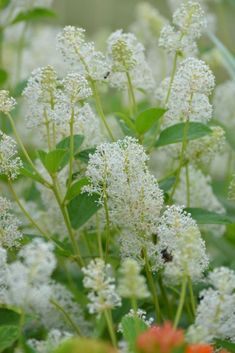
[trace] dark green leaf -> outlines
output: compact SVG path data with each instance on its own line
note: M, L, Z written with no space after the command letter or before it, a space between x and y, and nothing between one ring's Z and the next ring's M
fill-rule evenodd
M73 136L74 142L74 154L77 154L79 150L79 149L82 144L84 140L84 136L82 135L75 135ZM68 136L58 143L56 147L58 149L70 149L70 142L71 138L72 137Z
M0 326L0 352L2 352L7 348L11 347L18 338L19 336L19 329L17 326L9 325L3 325L5 326Z
M4 71L6 70L0 68L0 86L1 86L7 81L8 75L7 71Z
M16 326L19 324L20 318L20 314L18 310L11 307L1 307L0 310L0 326L5 325L11 325Z
M3 9L9 5L10 1L11 0L0 0L0 9Z
M54 243L56 243L57 246L55 248L55 253L60 256L67 257L71 257L69 256L73 255L73 250L71 246L71 243L66 239L62 241L58 240L58 238L54 237L52 239Z
M24 164L20 171L20 174L28 177L32 179L41 183L43 183L43 181L38 174L35 173L30 166L26 163L24 163Z
M165 192L169 191L174 184L176 178L175 176L171 176L159 182L159 187Z
M78 159L85 163L87 163L89 160L89 156L90 154L94 154L96 150L96 148L88 148L90 149L86 149L82 151L77 154L76 153L75 159Z
M235 219L233 219L227 215L225 214L220 214L203 209L199 208L185 208L185 211L191 214L192 218L195 219L196 222L200 224L230 224L235 223Z
M226 349L227 350L232 353L235 353L235 343L229 342L231 341L220 340L216 340L215 345L216 343L216 347L221 348L221 347Z
M151 128L154 124L157 121L163 116L166 111L166 109L160 108L150 108L140 113L137 117L135 123L136 129L138 133L142 135L143 134L150 130Z
M87 222L98 210L101 206L98 202L99 198L100 197L96 194L89 195L88 193L83 193L79 195L72 199L68 205L68 211L71 223L74 229L77 229Z
M28 11L22 12L19 13L11 23L12 24L18 23L23 21L40 20L44 18L51 18L56 16L54 12L52 10L45 8L35 8L33 9Z
M87 178L83 178L83 179L77 181L72 184L66 195L66 200L70 201L71 200L79 194L81 193L82 187L88 184L88 180Z
M61 169L65 165L64 162L65 157L67 153L67 150L63 149L57 149L47 153L47 152L40 150L38 152L39 157L44 166L47 170L48 172L52 174L55 173Z
M130 351L132 352L136 352L136 341L139 334L147 330L148 328L147 324L142 320L138 317L130 316L124 316L121 321L122 328L123 330L123 334L124 338L128 345Z
M201 123L194 122L190 122L188 123L181 123L173 125L169 127L162 131L158 140L155 145L157 147L178 143L183 141L185 128L186 124L188 124L188 127L187 140L192 140L200 138L205 136L211 133L212 131L209 127Z
M14 97L18 97L22 95L22 93L26 86L28 81L27 80L23 80L19 82L18 82L13 91L13 95Z

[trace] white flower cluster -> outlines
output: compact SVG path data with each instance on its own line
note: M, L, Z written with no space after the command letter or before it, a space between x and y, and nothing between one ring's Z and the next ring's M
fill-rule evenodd
M47 328L59 329L72 331L70 326L67 324L63 315L50 301L54 299L69 315L74 317L76 322L82 319L82 314L79 305L73 300L72 295L64 286L56 283L50 278L56 266L56 259L53 253L53 244L44 241L36 237L32 242L22 248L18 254L18 259L14 262L7 264L7 252L2 248L0 248L1 255L0 298L1 303L18 307L37 318L39 322Z
M159 40L159 46L164 48L169 52L176 52L183 53L188 52L192 54L197 50L195 41L200 37L202 32L205 28L207 24L205 19L205 15L203 10L198 2L193 2L189 1L181 3L180 7L174 12L173 17L173 25L166 25L162 28L161 33Z
M40 353L49 353L56 348L62 343L72 337L71 333L67 332L64 332L57 329L52 329L48 334L46 340L41 340L41 341L34 339L28 339L27 343L35 352Z
M106 264L102 259L98 258L91 261L87 267L82 268L82 272L84 273L84 277L83 281L84 287L90 290L87 298L91 301L88 305L89 312L92 314L96 313L100 314L106 310L114 308L121 305L121 300L116 290L115 281L114 277L112 275L112 268L110 264Z
M22 94L26 97L28 107L26 116L26 120L28 127L37 127L47 125L51 122L51 111L55 103L55 99L58 82L57 75L53 67L49 66L37 69L32 72L32 74L27 83L27 85Z
M56 138L54 142L58 142L63 138L70 134L70 122L73 121L74 129L74 134L83 134L85 139L86 146L91 145L93 146L102 141L102 133L99 119L93 112L88 103L83 104L85 100L91 96L92 92L85 77L79 73L70 73L62 80L58 79L54 68L50 66L34 70L23 93L26 99L27 106L26 113L27 124L29 128L36 127L40 127L39 131L47 139L52 141Z
M135 298L138 299L142 299L146 298L150 296L150 294L147 288L145 277L140 274L141 270L141 268L139 264L133 259L128 258L124 260L121 266L120 271L121 277L119 281L118 291L121 296L125 298L129 298L131 299Z
M90 181L90 185L86 186L83 190L93 193L98 193L100 196L100 201L103 205L105 198L109 207L111 219L113 223L125 228L126 227L130 228L139 233L153 234L156 229L156 225L163 203L163 197L156 180L149 172L146 165L148 158L142 146L133 138L127 137L122 140L112 143L105 143L98 146L95 153L90 156L86 174Z
M167 102L166 106L168 109L164 117L164 125L167 126L181 122L190 121L201 122L205 123L212 118L212 107L209 101L208 97L211 93L215 84L215 79L213 74L207 65L201 60L191 57L187 57L180 65L176 73L171 86L171 93ZM157 94L162 103L165 104L169 88L169 77L163 83Z
M16 141L15 143L14 139L0 131L0 174L6 175L9 179L14 179L19 175L22 164L21 158L17 156Z
M117 30L116 32L112 33L108 39L107 44L107 55L110 62L111 72L108 78L111 85L115 87L125 88L127 87L128 79L127 75L129 75L132 85L136 88L147 90L153 89L154 83L153 78L151 70L146 61L143 45L138 41L134 34L130 33L125 33L121 30Z
M139 319L140 319L149 327L151 327L152 326L154 322L154 318L152 317L148 318L147 316L147 312L146 311L139 308L138 308L136 313L133 309L130 309L129 313L126 314L125 317L135 317L137 315ZM121 323L120 322L118 329L118 331L122 333L123 332L123 328Z
M19 241L22 237L22 234L20 230L19 231L20 222L11 212L12 206L11 202L6 199L2 197L0 197L0 246L2 247L11 248L11 247L19 245Z
M96 51L93 42L85 42L85 31L83 28L79 28L72 26L66 26L62 31L57 37L59 51L61 52L66 61L68 61L72 65L74 69L85 76L88 80L99 81L103 81L110 70L107 61L105 57L100 51Z
M188 329L188 340L195 342L212 342L216 339L229 340L235 342L235 313L234 309L235 305L235 272L225 267L221 267L214 270L210 273L208 278L209 282L214 288L210 288L201 292L200 296L201 300L197 309L195 323Z
M15 106L16 104L16 102L14 98L9 96L9 92L5 90L0 90L0 112L2 112L6 114L10 112Z
M203 273L208 267L208 258L206 254L205 244L202 238L196 222L192 219L190 215L183 211L183 207L172 205L174 206L168 206L164 212L161 218L157 233L158 235L157 249L159 258L163 265L164 275L168 281L176 284L181 283L183 277L190 277L193 282L198 281L202 277Z

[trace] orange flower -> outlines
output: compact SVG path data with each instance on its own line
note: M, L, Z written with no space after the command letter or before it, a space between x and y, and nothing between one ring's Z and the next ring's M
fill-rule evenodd
M153 326L147 331L143 333L138 337L137 342L137 347L141 353L170 353L174 348L178 347L184 343L184 335L183 330L179 329L175 329L170 322L165 322L163 326Z
M189 345L186 350L186 353L213 353L213 349L214 350L212 346L207 344L191 344L193 345Z

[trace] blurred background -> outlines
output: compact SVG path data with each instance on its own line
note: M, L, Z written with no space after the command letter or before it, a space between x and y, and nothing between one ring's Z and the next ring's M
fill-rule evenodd
M128 29L129 25L133 22L136 16L136 6L143 1L139 0L54 0L54 8L57 13L57 23L61 25L68 25L66 24L77 25L86 28L89 33L92 34L102 29L113 30L121 28ZM208 0L210 1L205 1L210 11L216 15L217 19L217 34L230 49L230 50L235 51L235 43L234 39L235 27L235 0ZM167 0L147 0L146 2L156 6L163 15L170 18L171 12L169 8L169 4Z

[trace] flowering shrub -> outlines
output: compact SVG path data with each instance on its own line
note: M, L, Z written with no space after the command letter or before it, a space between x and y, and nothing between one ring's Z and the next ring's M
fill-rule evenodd
M0 52L0 251L0 352L29 353L192 353L235 352L234 197L235 193L234 156L235 59L215 35L216 17L205 1L167 1L173 17L167 19L148 3L138 4L136 18L129 31L116 30L105 38L97 33L95 43L88 38L85 29L69 25L59 28L43 23L44 19L53 17L52 1L1 0ZM215 57L219 66L224 66L230 77L216 86L213 69ZM205 54L205 42L210 47Z

